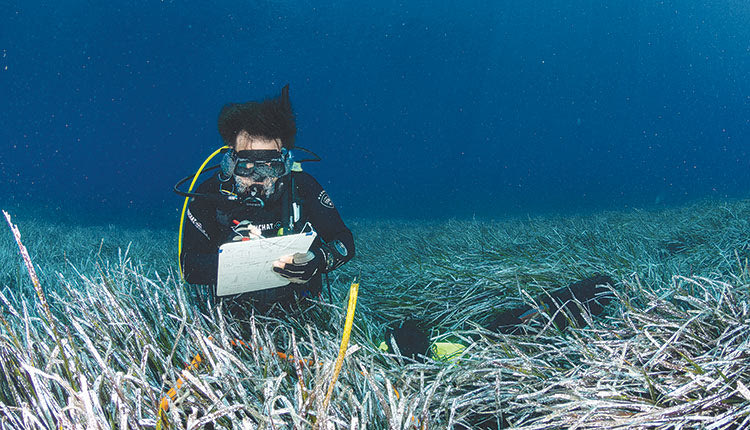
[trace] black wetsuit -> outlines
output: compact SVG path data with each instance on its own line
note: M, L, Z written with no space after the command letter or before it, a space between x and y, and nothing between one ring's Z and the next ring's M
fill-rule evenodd
M193 198L190 202L184 226L181 259L185 280L190 283L215 286L217 278L218 250L221 245L230 241L237 235L233 229L237 223L246 220L261 230L264 237L278 236L281 232L298 232L309 222L318 236L310 249L321 248L325 257L321 263L320 271L307 284L290 284L282 287L230 297L235 299L256 301L261 305L269 305L275 302L284 304L293 300L295 296L316 296L321 293L322 283L321 274L335 269L354 257L354 243L352 235L321 185L310 174L303 172L294 172L280 179L284 185L279 187L279 198L267 203L263 208L248 206L240 202L227 200L220 193L220 181L216 175L199 185L195 192L216 198ZM290 223L294 217L293 200L299 207L300 219ZM294 183L294 193L290 192Z

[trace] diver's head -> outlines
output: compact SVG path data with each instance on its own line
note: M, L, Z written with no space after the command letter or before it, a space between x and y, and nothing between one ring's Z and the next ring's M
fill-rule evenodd
M271 139L260 136L253 136L243 129L236 137L232 149L226 156L222 174L226 177L230 174L234 178L237 195L256 197L265 202L271 200L279 191L278 183L280 179L288 174L290 170L290 164L287 150L283 147L280 139Z
M296 129L294 114L291 107L287 85L283 88L280 96L258 102L250 102L239 104L231 103L224 106L218 118L218 129L226 145L232 149L224 156L220 178L224 182L234 179L235 185L235 192L249 204L260 206L278 197L284 182L282 178L290 173L292 164L288 151L293 148Z

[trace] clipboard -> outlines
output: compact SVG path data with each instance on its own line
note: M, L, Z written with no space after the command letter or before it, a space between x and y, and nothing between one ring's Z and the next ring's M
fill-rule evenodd
M290 235L227 243L220 246L219 253L216 295L221 296L239 294L247 292L263 290L288 285L290 281L272 270L273 262L284 256L307 252L318 234L313 231Z

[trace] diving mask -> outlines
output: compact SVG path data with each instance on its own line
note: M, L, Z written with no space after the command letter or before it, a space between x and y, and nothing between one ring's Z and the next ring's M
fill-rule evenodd
M291 170L292 161L290 155L286 149L283 147L281 151L271 150L245 150L237 152L233 150L227 153L221 163L222 171L220 177L223 181L227 181L234 175L250 179L256 182L262 181L266 178L278 178L288 174Z

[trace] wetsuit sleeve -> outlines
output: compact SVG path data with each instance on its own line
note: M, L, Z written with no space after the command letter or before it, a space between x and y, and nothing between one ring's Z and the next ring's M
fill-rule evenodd
M214 209L203 201L193 199L190 203L184 219L181 259L183 274L186 281L193 284L216 285L218 265L218 228Z
M355 251L353 235L344 223L338 211L322 186L309 174L303 173L298 180L298 188L303 199L303 212L324 243L322 247L325 258L322 271L326 273L334 270L353 258Z

